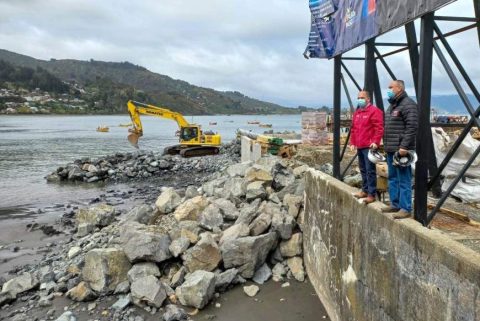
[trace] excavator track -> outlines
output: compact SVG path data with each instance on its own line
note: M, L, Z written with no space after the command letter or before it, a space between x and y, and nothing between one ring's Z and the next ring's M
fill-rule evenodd
M180 152L185 148L181 145L174 145L172 146L166 147L164 150L164 155L176 155L180 154Z
M185 158L199 156L211 155L215 155L219 153L219 147L213 146L191 146L191 147L180 145L175 145L164 148L164 155L180 155Z
M199 156L211 155L215 155L219 153L219 148L214 146L197 146L193 147L190 147L184 148L180 151L180 155L185 158Z

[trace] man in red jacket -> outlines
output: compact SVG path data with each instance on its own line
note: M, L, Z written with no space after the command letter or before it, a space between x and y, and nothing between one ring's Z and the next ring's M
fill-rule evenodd
M369 149L377 149L383 136L384 128L383 112L378 108L371 104L370 94L366 91L362 91L358 93L357 108L353 116L351 130L351 145L357 148L358 161L362 177L362 190L354 195L356 198L367 198L363 201L368 204L375 201L376 189L376 165L368 159L368 155Z

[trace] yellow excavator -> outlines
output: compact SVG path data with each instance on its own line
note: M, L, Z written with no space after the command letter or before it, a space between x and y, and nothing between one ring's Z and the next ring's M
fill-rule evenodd
M168 109L130 100L127 104L128 109L132 122L133 127L129 129L128 141L135 147L138 148L138 140L143 134L143 129L139 114L149 115L174 120L178 124L179 128L178 134L180 144L165 148L164 153L172 155L180 154L183 157L188 157L210 155L218 154L221 143L221 135L210 131L203 132L200 125L188 123L181 113L172 111Z

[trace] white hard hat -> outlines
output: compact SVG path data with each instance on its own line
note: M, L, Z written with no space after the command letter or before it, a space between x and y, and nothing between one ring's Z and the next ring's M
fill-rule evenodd
M405 156L401 156L398 151L395 153L393 157L393 163L395 166L406 167L416 163L418 159L416 152L412 150L409 150Z
M376 164L380 162L384 162L385 161L385 157L376 149L369 149L368 155L368 159L373 163Z

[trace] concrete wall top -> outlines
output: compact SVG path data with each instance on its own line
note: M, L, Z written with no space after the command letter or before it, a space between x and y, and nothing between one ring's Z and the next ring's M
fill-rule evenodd
M395 221L389 215L379 212L382 204L378 202L368 205L361 204L351 195L356 190L324 173L310 169L306 176L304 244L306 267L311 280L327 310L332 320L344 321L349 320L480 320L480 254L466 247L438 230L427 229L417 222L411 219Z

